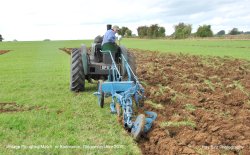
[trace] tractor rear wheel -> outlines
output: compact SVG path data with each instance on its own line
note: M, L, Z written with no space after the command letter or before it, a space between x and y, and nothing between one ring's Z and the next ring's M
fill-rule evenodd
M131 68L135 75L136 75L136 59L134 53L130 52L128 52L128 62Z
M85 76L83 67L82 58L81 50L79 49L72 49L71 56L71 62L70 79L70 87L71 91L77 92L84 91L85 83Z
M131 52L130 52L123 46L119 47L121 48L121 52L127 61L135 75L136 75L136 60L135 55ZM123 60L122 58L122 64L121 73L124 78L127 74L126 68L125 66L125 62Z

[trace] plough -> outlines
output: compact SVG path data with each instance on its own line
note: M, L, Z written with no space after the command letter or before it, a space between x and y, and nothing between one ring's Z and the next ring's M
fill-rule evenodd
M98 91L94 93L98 98L98 104L102 109L104 105L104 98L111 97L112 100L110 104L111 113L116 114L120 117L122 117L123 127L130 132L131 132L132 136L135 140L139 140L141 134L146 133L151 129L154 120L156 119L157 115L155 112L149 111L144 111L144 114L139 114L136 118L134 111L134 107L141 108L143 107L143 102L145 98L144 93L145 92L143 87L140 83L123 54L121 54L121 58L124 63L123 64L127 74L127 80L121 76L121 74L112 55L111 51L101 51L102 53L109 54L111 58L112 62L111 68L109 70L108 78L106 81L98 80ZM135 102L135 106L133 103L133 98Z

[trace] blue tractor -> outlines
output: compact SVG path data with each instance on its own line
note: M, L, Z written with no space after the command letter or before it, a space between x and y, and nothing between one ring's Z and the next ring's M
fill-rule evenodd
M93 79L98 81L98 90L94 94L98 99L98 104L102 109L104 106L104 98L111 97L110 109L112 114L117 114L118 117L122 118L122 122L125 129L132 133L132 137L137 141L143 133L147 133L150 129L153 123L157 116L156 112L145 111L137 116L135 116L134 107L139 109L143 107L143 103L145 99L143 86L140 83L135 73L135 59L134 55L128 52L124 46L118 46L115 44L100 45L102 40L100 36L98 36L93 43L89 54L85 45L83 45L79 48L73 49L71 55L71 70L70 89L75 92L84 91L85 79L91 82ZM112 28L108 24L107 29Z

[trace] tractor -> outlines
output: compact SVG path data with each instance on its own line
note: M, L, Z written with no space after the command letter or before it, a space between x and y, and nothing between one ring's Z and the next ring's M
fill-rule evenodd
M82 43L81 48L76 48L72 49L71 54L71 66L70 83L70 87L71 91L77 92L84 91L85 87L85 80L89 81L91 83L92 79L97 80L107 80L112 65L112 61L110 55L106 52L102 52L102 50L109 49L112 51L112 57L114 58L118 68L121 72L124 77L126 75L125 62L121 58L121 54L123 55L130 65L134 71L136 70L135 65L134 57L132 53L128 53L127 49L123 46L118 46L114 44L109 44L104 47L102 47L102 38L101 36L97 36L91 46L90 52L88 52L87 46L83 44ZM111 25L107 25L107 30L111 29Z
M144 111L144 114L140 114L136 117L134 110L135 107L139 109L143 107L143 103L145 99L144 93L145 91L143 87L140 83L136 75L135 58L133 54L128 52L126 48L122 46L115 44L106 44L102 45L102 36L97 36L92 44L89 53L87 47L83 44L80 48L76 48L72 49L71 54L71 60L70 89L75 92L84 91L85 84L85 80L92 82L92 79L98 81L97 90L98 91L93 94L97 96L97 101L98 105L102 108L104 107L104 99L108 97L112 98L110 105L111 113L116 114L120 118L122 118L122 122L125 129L131 132L132 136L135 140L139 140L141 134L148 132L157 116L155 112L148 111ZM107 30L111 29L111 25L107 25Z

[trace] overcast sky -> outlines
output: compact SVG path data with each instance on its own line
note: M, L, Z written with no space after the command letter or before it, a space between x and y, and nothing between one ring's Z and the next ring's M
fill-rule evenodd
M250 31L250 0L165 0L0 0L0 32L5 40L42 40L46 39L57 40L86 39L93 39L95 36L104 34L106 30L106 24L111 24L121 26L125 26L132 30L133 34L137 34L136 30L138 26L156 24L166 27L166 35L172 34L174 30L173 26L181 22L188 24L191 24L195 33L199 25L207 24L212 25L213 32L216 33L220 30L225 30L227 32L235 27L242 31Z

